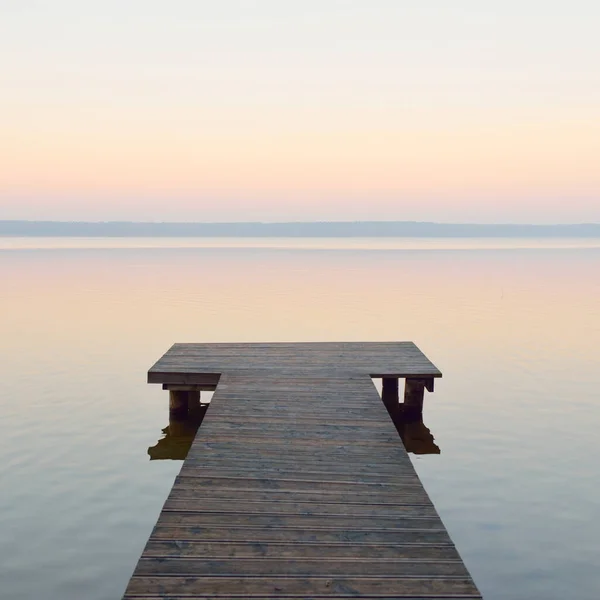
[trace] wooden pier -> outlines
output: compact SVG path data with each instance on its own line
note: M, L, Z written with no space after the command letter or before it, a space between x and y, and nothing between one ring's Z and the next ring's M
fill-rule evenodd
M201 390L217 388L205 416L127 588L125 599L253 598L262 600L278 598L476 599L480 595L416 473L393 423L399 410L421 413L425 388L433 392L433 381L442 375L412 342L396 343L176 344L149 370L148 381L169 389L171 410L175 413L205 410L199 402ZM383 378L383 401L379 395L371 378ZM404 402L399 404L399 378L406 379Z

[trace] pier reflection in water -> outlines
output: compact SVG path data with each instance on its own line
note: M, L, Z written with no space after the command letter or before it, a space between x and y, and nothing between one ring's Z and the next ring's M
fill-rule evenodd
M158 440L157 444L148 448L148 454L151 460L185 460L210 403L199 403L190 406L188 412L183 414L171 411L169 415L169 425L162 430L164 437ZM422 415L402 410L402 403L400 409L394 416L394 424L407 451L416 455L437 454L442 452L436 443L430 430L423 422Z
M415 416L403 415L401 410L399 414L393 421L399 434L407 451L416 455L437 454L442 453L439 447L434 441L434 437L431 433L429 428L426 427L421 416Z
M169 416L169 425L162 430L164 437L158 441L156 445L149 447L147 452L151 460L185 460L185 459L199 429L210 403L199 403L190 407L186 413L170 411Z

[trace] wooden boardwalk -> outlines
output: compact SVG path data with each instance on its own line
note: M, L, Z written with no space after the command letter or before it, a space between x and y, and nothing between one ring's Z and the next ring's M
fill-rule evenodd
M149 381L172 387L171 396L219 384L205 417L126 590L126 599L241 598L292 598L469 599L481 597L415 471L390 417L390 393L386 409L369 375L389 378L392 394L399 376L422 381L442 375L413 345L356 344L266 345L176 345L150 370ZM407 385L409 398L415 396L415 386Z

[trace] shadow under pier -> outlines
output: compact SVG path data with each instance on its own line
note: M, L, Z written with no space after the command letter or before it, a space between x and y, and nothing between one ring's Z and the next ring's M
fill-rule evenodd
M169 410L169 425L161 430L164 436L157 444L148 448L147 452L151 460L185 460L199 428L203 421L210 403L201 403L199 393L190 392L191 398L185 410Z
M169 425L161 430L165 436L147 450L150 460L185 460L210 404L209 402L200 403L200 390L183 390L179 389L176 396L177 402L173 402L174 390L170 390L171 402L171 409L169 413ZM422 412L397 401L389 403L385 407L393 406L388 411L407 452L417 455L440 454L441 451L428 427L424 424Z

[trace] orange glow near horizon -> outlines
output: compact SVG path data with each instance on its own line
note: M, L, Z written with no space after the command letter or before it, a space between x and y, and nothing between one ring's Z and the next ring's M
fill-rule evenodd
M487 198L503 198L503 202L517 206L525 197L535 204L535 199L586 197L595 201L600 187L600 172L597 161L600 154L600 122L593 127L584 119L561 122L485 125L467 122L438 128L406 125L393 129L331 130L313 123L313 130L275 130L205 131L190 128L186 131L152 130L75 128L70 131L47 131L45 135L21 127L0 143L0 156L4 167L0 173L0 192L4 194L74 198L85 205L87 197L103 196L102 207L108 210L125 204L142 211L148 197L174 198L180 212L193 212L217 198L232 211L245 211L250 203L264 210L279 211L282 200L317 216L323 204L335 211L369 199L373 206L391 217L401 217L404 208L416 213L420 204L436 211L450 201L465 213Z

